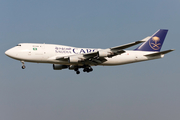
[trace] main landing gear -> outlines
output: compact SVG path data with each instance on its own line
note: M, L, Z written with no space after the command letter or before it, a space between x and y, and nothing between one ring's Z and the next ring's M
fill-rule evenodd
M91 66L87 66L79 67L79 66L73 70L76 71L76 74L80 74L79 68L83 68L83 72L87 72L88 73L93 71L92 67Z
M83 70L83 72L87 72L88 73L93 71L92 67L88 66L89 67L85 67Z
M80 74L79 68L78 67L73 70L76 71L76 74Z
M22 69L25 69L27 67L23 64L25 64L24 61L21 61L22 65Z

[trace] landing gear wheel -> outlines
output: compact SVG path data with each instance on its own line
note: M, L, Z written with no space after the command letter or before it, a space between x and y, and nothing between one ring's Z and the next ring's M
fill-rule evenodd
M92 69L91 67L89 70L90 72L94 70Z
M78 71L78 68L75 68L74 71Z
M90 66L84 66L83 72L87 72L88 73L93 71L92 67Z
M80 74L80 71L76 71L76 74Z
M22 67L22 69L25 69L26 68L24 64Z
M83 72L87 72L87 68L85 68L84 67Z

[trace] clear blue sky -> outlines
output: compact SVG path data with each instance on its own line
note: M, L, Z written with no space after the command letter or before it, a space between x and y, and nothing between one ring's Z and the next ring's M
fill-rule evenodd
M1 60L0 67L0 119L3 120L133 120L180 120L180 113L180 62L179 48L180 42L179 38L180 32L180 16L179 12L180 1L178 0L125 0L40 0L31 0L27 1L21 0L0 0L0 56ZM94 67L94 71L88 74L84 73L76 75L74 71L65 70L59 71L53 71L51 64L46 64L26 63L26 69L22 71L20 62L7 57L3 52L19 43L49 43L66 45L79 47L98 48L107 48L139 40L156 32L159 29L170 29L163 46L161 50L173 49L177 50L167 55L162 59L113 67Z

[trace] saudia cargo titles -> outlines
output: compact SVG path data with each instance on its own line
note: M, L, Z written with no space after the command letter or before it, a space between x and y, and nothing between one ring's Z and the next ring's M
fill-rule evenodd
M167 50L163 51L160 51L162 46L168 30L164 29L160 29L150 37L147 37L142 40L118 46L105 49L79 48L61 45L49 44L24 43L21 43L5 52L6 55L14 59L18 60L22 62L22 69L25 69L25 62L46 63L54 64L53 65L53 69L55 70L59 70L66 69L73 70L78 74L80 73L79 68L83 68L83 72L87 72L88 73L92 71L93 71L92 66L102 65L103 66L107 66L120 65L144 61L161 58L164 57L164 54L168 53L174 50L174 49ZM134 50L123 50L130 47L142 43L141 45Z

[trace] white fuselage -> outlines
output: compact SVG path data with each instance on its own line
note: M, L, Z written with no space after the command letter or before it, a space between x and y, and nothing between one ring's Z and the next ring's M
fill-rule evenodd
M60 60L56 60L57 57L64 57L74 55L79 55L87 53L95 52L102 49L83 48L79 48L61 45L49 44L23 43L22 43L10 49L5 52L8 56L14 59L27 62L44 63L60 64L65 65L80 64L82 63L70 63L67 61ZM126 50L126 52L122 54L115 56L111 58L106 57L106 59L107 61L97 65L103 65L107 66L114 65L119 65L137 62L149 60L154 59L162 58L165 55L154 56L156 57L148 57L143 55L153 53L155 52L139 51L134 51Z

